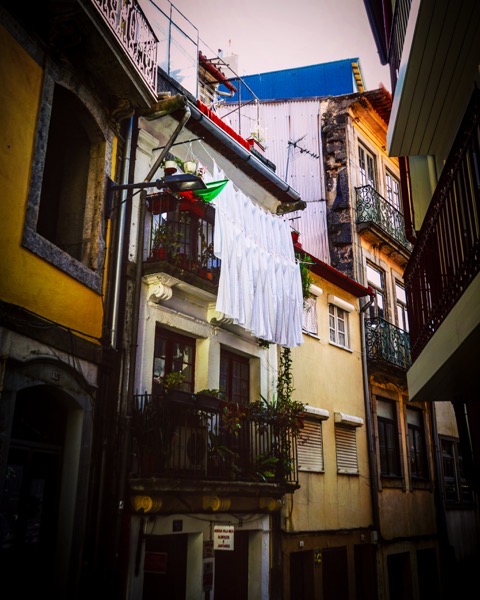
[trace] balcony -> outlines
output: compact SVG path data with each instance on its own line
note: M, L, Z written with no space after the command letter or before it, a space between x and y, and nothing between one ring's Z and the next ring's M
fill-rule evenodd
M148 256L144 266L144 272L148 274L161 271L177 276L188 283L196 284L209 283L208 291L214 291L218 285L220 270L220 259L216 258L213 251L215 209L201 200L192 199L167 193L161 193L148 196L148 205L151 216L151 232Z
M406 287L412 345L412 358L416 359L480 271L480 95L478 90L473 96L433 196L404 276Z
M156 95L162 82L158 76L159 69L193 95L197 97L198 61L198 29L189 21L167 0L161 1L161 7L151 0L133 0L129 2L115 2L111 0L89 0L115 37L133 67L150 90Z
M366 319L365 326L367 357L369 364L382 366L390 370L395 370L401 373L406 373L411 364L410 351L410 341L408 332L403 330L383 319L379 317Z
M381 245L383 251L402 266L406 266L413 245L407 239L405 233L405 224L403 214L398 210L369 185L356 188L356 220L358 232L372 243Z
M132 424L134 458L133 481L143 481L145 489L153 485L166 491L172 489L173 479L177 490L191 490L212 489L211 481L215 481L215 488L236 489L238 494L245 485L250 490L247 494L257 494L259 485L269 489L268 495L278 496L297 487L298 480L296 446L296 433L278 419L266 418L237 404L222 401L216 398L177 390L168 394L143 394L135 397Z

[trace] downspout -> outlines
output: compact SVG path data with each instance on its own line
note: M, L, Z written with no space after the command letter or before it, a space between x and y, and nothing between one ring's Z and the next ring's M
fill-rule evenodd
M365 334L365 313L372 304L374 300L374 292L372 288L369 288L370 300L360 307L360 316L362 360L364 391L365 413L367 432L368 454L370 474L370 485L372 504L373 520L374 530L379 536L380 530L380 522L378 498L377 471L375 461L375 450L370 399L366 349Z
M146 190L142 190L140 194L140 201L138 221L136 257L135 280L135 292L132 310L133 319L131 340L130 359L129 376L127 398L131 399L134 393L136 364L136 359L138 344L138 317L141 295L141 288L143 269L144 238L146 207ZM185 113L175 130L152 167L144 179L144 182L150 182L156 173L162 162L191 115L191 113L185 99Z
M128 190L123 190L119 207L119 218L117 242L117 249L115 262L115 266L112 315L111 320L110 344L113 349L117 349L118 333L119 305L121 278L121 273L125 235L125 227L127 204L127 198ZM134 117L130 117L126 142L123 169L120 183L124 184L128 182L131 161Z
M120 416L124 423L125 438L121 449L119 493L118 497L119 503L114 545L117 557L121 554L119 545L122 522L122 516L125 506L125 492L127 480L127 469L130 446L130 424L133 407L133 399L135 388L135 381L137 358L139 322L139 313L143 267L144 236L146 208L146 190L142 190L140 194L140 202L138 220L136 258L132 311L132 321L130 341L130 347L127 366L128 374L126 397L123 403L124 408ZM158 111L153 110L148 118L152 120L179 108L175 104L179 98L184 106L185 113L183 117L152 167L144 179L144 182L150 182L184 126L190 117L190 111L188 107L186 97L179 96L165 101L173 107ZM133 150L129 158L132 159Z

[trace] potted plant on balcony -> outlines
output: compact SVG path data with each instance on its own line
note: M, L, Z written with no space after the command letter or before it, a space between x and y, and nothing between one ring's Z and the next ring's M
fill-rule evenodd
M197 407L201 409L218 411L220 405L220 401L225 399L225 393L218 389L210 389L206 388L196 393L197 401Z
M161 384L164 393L168 400L172 401L178 404L194 405L195 401L195 396L190 391L186 390L184 386L186 379L183 373L175 371L172 371L165 374L161 377Z
M162 220L154 229L152 234L151 257L160 260L169 259L176 263L182 244L181 241L182 236L180 232L175 230L174 226L166 220Z
M191 174L196 174L197 170L197 165L196 161L188 160L183 163L183 169L184 173Z
M216 258L214 252L214 247L213 242L208 242L205 235L202 230L200 233L201 248L200 261L200 265L201 269L200 274L203 277L211 280L213 277L212 267Z

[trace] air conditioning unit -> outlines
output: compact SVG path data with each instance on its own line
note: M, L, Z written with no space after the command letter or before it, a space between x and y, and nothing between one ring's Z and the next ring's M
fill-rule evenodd
M172 469L182 472L187 472L195 476L206 476L207 472L207 453L208 449L207 444L207 428L204 426L178 426L173 435L171 452L168 466Z

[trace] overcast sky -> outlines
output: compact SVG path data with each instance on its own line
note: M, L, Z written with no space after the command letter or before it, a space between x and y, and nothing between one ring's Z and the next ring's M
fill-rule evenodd
M173 0L173 4L199 30L200 48L210 59L221 48L226 56L234 52L238 57L238 75L245 75L322 63L349 58L359 58L366 90L375 89L382 83L391 91L388 67L381 65L368 21L363 0Z

